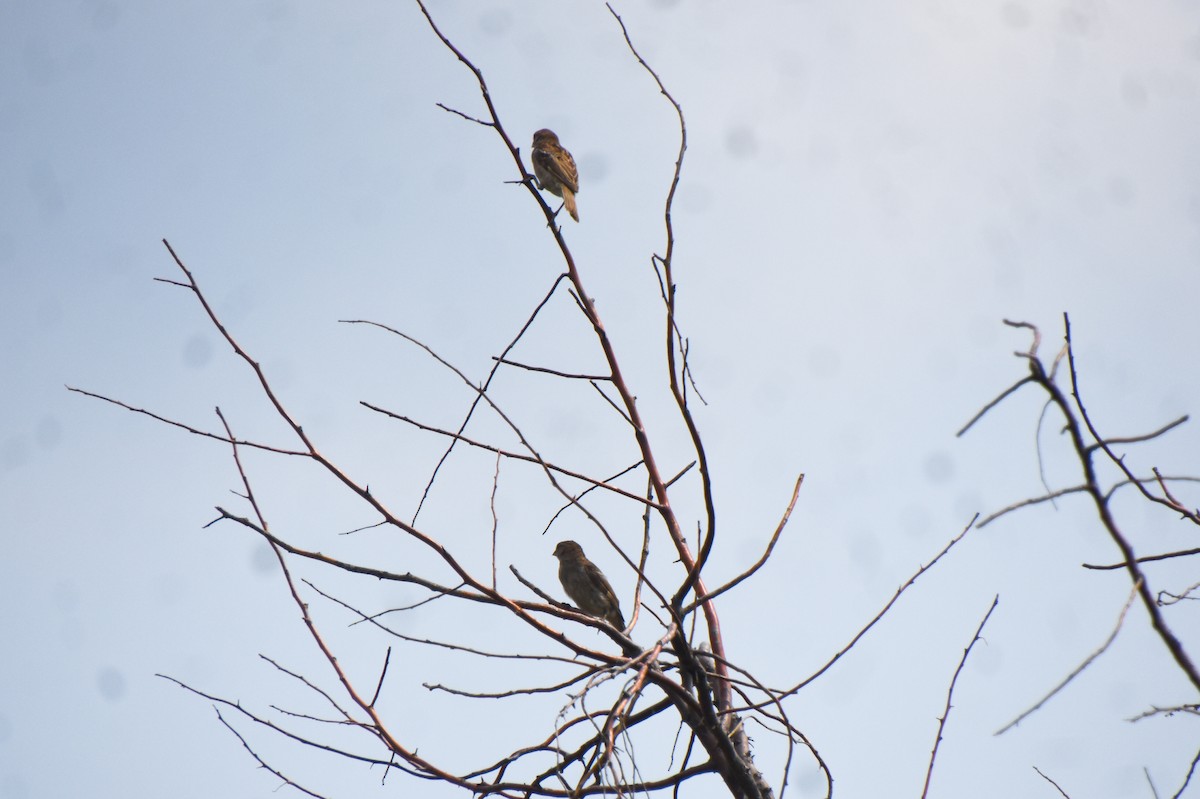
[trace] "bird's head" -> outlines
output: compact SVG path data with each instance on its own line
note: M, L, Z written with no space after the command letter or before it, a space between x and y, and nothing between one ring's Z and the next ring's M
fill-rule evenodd
M567 558L579 558L583 557L583 551L579 544L571 540L565 540L558 543L552 554L560 559Z

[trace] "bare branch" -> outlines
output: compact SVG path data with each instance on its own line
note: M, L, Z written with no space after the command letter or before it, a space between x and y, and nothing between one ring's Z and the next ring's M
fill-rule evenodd
M1095 443L1089 446L1089 450L1092 450L1116 444L1120 444L1139 443L1149 441L1161 436L1175 428L1189 421L1189 415L1185 415L1147 434L1129 437L1119 437L1109 438L1101 442Z
M537 367L501 357L493 356L493 360L499 364L512 366L525 370L533 372L542 373L569 379L575 379L593 381L608 381L612 379L606 375L595 375L572 373L565 372L545 367Z
M1057 783L1042 772L1035 766L1032 768L1044 779L1057 789L1060 794L1067 799L1071 799L1068 795Z
M531 327L538 315L554 295L562 281L567 278L566 273L561 273L557 278L514 337L500 354L502 358L508 355ZM453 451L458 440L453 438L433 470L427 482L411 522L414 526L442 467ZM481 392L475 396L457 431L457 435L461 435L465 430L482 399L482 393L487 391L499 369L500 364L496 362L483 384Z
M247 440L235 440L202 430L157 414L148 410L136 407L112 398L67 385L66 390L116 405L137 414L144 415L163 423L186 431L193 434L225 443L248 447L290 456L311 457L309 452L286 449Z
M1200 588L1200 583L1194 583L1181 593L1177 594L1166 591L1159 591L1157 599L1158 604L1164 606L1171 605L1184 600L1196 600L1200 598L1192 595L1195 592Z
M469 438L463 435L422 423L404 415L393 412L365 401L360 401L361 405L371 410L424 431L446 436L476 448L501 455L508 458L538 465L553 472L588 483L595 487L600 487L640 503L647 503L657 508L655 503L633 493L609 484L603 480L590 477L582 473L548 462L536 455L527 455L502 449L495 446Z
M791 498L777 527L768 543L767 548L757 562L744 572L726 584L699 598L686 608L684 612L689 612L697 606L714 598L735 587L758 571L768 560L781 534L786 526L798 498L798 494L804 479L804 474L800 474L796 482Z
M998 405L1009 396L1016 392L1019 388L1028 383L1033 382L1032 378L1027 376L1018 381L985 405L961 428L955 433L956 437L961 437L967 432L989 411Z
M287 777L283 773L267 764L249 745L243 736L224 718L219 708L214 705L214 710L221 724L225 726L241 743L243 747L260 766L280 779L285 785L317 799L326 799L322 796L304 787Z
M1144 563L1157 561L1200 554L1200 548L1194 548L1192 549L1139 557L1134 560L1135 563ZM1103 565L1081 564L1083 568L1095 570L1114 570L1123 569L1128 567L1128 563L1122 563Z
M851 640L817 671L791 688L781 693L781 698L794 694L820 677L857 644L875 624L885 616L903 593L911 586L927 571L939 562L970 530L978 517L977 513L960 533L956 536L927 564L920 567L905 583L900 586L892 597L885 605Z
M1186 652L1181 642L1170 629L1155 602L1145 578L1137 564L1137 559L1132 547L1121 533L1099 487L1089 451L1083 442L1082 435L1064 396L1053 382L1046 380L1042 384L1062 410L1068 421L1068 429L1086 477L1085 482L1088 486L1103 525L1120 550L1132 581L1138 590L1153 627L1179 666L1196 688L1200 689L1200 673ZM1069 316L1064 314L1065 336L1073 396L1081 419L1095 441L1104 442L1094 427L1081 398L1072 342ZM1172 507L1171 503L1154 496L1144 489L1120 459L1113 454L1110 448L1102 444L1102 449L1149 500Z
M1124 622L1127 613L1136 598L1138 586L1135 585L1120 612L1113 630L1103 644L1089 656L1065 678L1040 700L1034 705L993 734L997 736L1001 735L1017 725L1026 718L1038 710L1055 695L1063 689L1106 651L1116 638Z
M630 466L586 489L577 496L573 497L557 511L543 529L541 534L545 535L558 517L569 508L574 507L577 502L597 487L601 487L612 488L609 484L614 480L632 471L643 464L640 460ZM653 504L651 499L638 497L649 505Z
M494 591L497 587L496 564L498 521L495 501L499 483L501 455L497 453L493 483L489 503L492 518L491 541L491 559L492 587Z
M163 674L155 675L172 683L191 693L235 711L250 720L280 735L303 745L366 764L386 766L390 762L364 756L350 751L310 740L250 711L239 703L201 691L173 677Z
M1172 799L1180 799L1187 787L1196 769L1198 763L1200 763L1200 752L1199 750L1193 759L1185 776L1183 783L1173 796Z
M1054 491L1038 497L1030 498L1013 503L987 516L978 523L978 527L982 528L995 520L1016 510L1026 507L1039 504L1069 495L1079 493L1088 493L1088 488L1085 484ZM1149 482L1157 480L1161 486L1164 481L1193 482L1200 482L1200 478L1185 476L1159 476L1154 477L1137 478L1133 480L1121 480L1113 484L1105 495L1105 500L1109 499L1121 488L1142 482Z
M1126 720L1133 723L1149 718L1161 715L1168 717L1178 713L1200 716L1200 704L1188 704L1163 708L1153 706L1151 710L1143 712L1144 713Z
M1041 340L1040 330L1034 325L1030 323L1021 321L1013 321L1006 318L1001 321L1007 326L1020 329L1026 329L1030 330L1032 334L1031 347L1026 353L1016 353L1019 357L1023 357L1031 359L1036 359Z
M927 796L938 749L943 738L943 733L952 705L953 692L960 674L975 643L980 640L982 631L988 620L998 604L998 595L997 595L979 625L972 639L964 651L952 678L947 693L945 707L942 715L939 719L938 729L925 779L924 787L921 795L922 799Z
M632 425L633 423L627 412L611 399L608 395L596 382L590 383L597 392L628 424Z
M494 127L494 123L478 119L458 110L448 106L440 102L434 104L443 110L467 120L485 127Z

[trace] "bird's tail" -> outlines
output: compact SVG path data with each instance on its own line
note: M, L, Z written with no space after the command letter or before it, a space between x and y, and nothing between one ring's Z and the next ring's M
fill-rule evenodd
M562 194L566 209L572 218L578 223L579 217L574 193L563 185Z

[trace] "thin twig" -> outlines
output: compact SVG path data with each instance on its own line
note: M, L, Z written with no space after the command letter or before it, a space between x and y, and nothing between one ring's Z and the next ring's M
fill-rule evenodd
M1009 396L1015 392L1022 386L1033 381L1031 377L1026 376L1005 390L992 400L983 406L961 429L956 432L956 437L962 437L967 432L989 411L998 405Z
M1000 517L1019 509L1039 504L1072 494L1079 493L1088 493L1089 489L1087 485L1080 485L1054 491L1048 494L1022 500L1011 504L983 518L978 524L978 528L983 528ZM1164 481L1192 482L1200 482L1200 478L1185 476L1159 476L1154 477L1138 478L1134 480L1123 479L1113 484L1105 494L1106 500L1114 496L1117 490L1137 483L1144 482L1158 481L1165 488Z
M643 464L640 460L612 476L600 481L599 485L594 485L585 490L565 504L561 506L551 518L542 531L542 535L546 534L550 528L560 515L570 508L575 506L577 502L589 493L599 487L611 487L609 484L614 480L625 475ZM646 499L648 503L652 500Z
M1057 789L1060 794L1067 799L1070 799L1067 793L1052 779L1042 772L1035 766L1032 768L1044 779Z
M342 749L310 740L250 711L240 703L204 692L168 675L160 674L154 675L172 683L187 691L211 702L225 706L254 722L284 737L306 746L370 765L387 765L387 761L372 758ZM410 769L406 769L411 774L417 773Z
M423 423L402 414L399 414L365 401L359 401L362 406L393 419L403 422L423 431L435 433L455 440L476 448L501 455L508 458L538 465L550 471L588 483L596 487L604 488L622 496L640 503L647 501L641 496L609 484L603 480L590 477L582 473L563 467L542 459L537 454L524 454L502 449L493 445L472 439L464 435Z
M493 360L499 364L512 366L518 368L528 371L549 374L555 376L571 379L576 379L592 381L608 381L612 379L606 375L595 375L564 372L546 367L533 366L516 361L497 356L493 356Z
M1184 415L1152 432L1143 435L1127 437L1115 437L1106 439L1102 442L1093 443L1088 450L1092 450L1115 444L1121 444L1140 443L1152 440L1189 421L1189 415Z
M541 311L549 302L562 282L567 276L565 272L556 277L551 287L535 307L518 332L501 353L501 359L512 351L530 328ZM435 466L426 484L411 523L415 524L443 465L449 458L457 443L458 439L452 439ZM462 435L482 400L482 394L476 394L457 431L458 435ZM494 377L499 370L500 364L496 362L482 386L483 393L488 390ZM433 19L429 19L431 26ZM478 75L481 81L483 76ZM429 18L427 11L425 16Z
M1139 557L1134 560L1135 563L1144 563L1157 561L1200 554L1200 547L1186 550ZM1094 570L1115 570L1127 568L1128 564L1123 562L1114 564L1098 565L1083 563L1081 567Z
M1200 751L1198 751L1191 763L1183 783L1176 793L1173 795L1172 799L1180 799L1187 787L1196 769L1198 763L1200 763Z
M590 384L599 394L628 424L632 425L632 421L627 412L608 396L605 392L595 381Z
M1194 583L1182 592L1178 594L1163 590L1158 592L1157 603L1164 606L1172 605L1185 600L1196 600L1200 598L1192 595L1200 588L1200 583Z
M780 694L781 698L794 694L820 677L857 644L875 624L885 616L903 593L917 581L924 573L932 568L971 530L978 517L977 513L968 524L927 564L922 566L903 584L898 588L892 597L885 605L850 641L819 669L808 677Z
M693 468L697 465L697 461L693 460L665 483L668 488L673 485L684 476Z
M500 473L501 455L497 452L493 484L489 504L492 518L491 541L491 559L492 587L494 591L497 587L496 563L498 518L496 507L496 498Z
M1183 713L1191 715L1200 716L1200 704L1187 704L1162 708L1154 706L1149 710L1126 720L1132 723L1157 716L1162 715L1168 717L1172 716L1176 713Z
M219 708L214 705L214 710L221 724L225 726L241 743L243 747L260 766L283 781L284 785L288 786L316 799L326 799L323 795L314 792L302 786L286 776L281 772L271 766L256 753L237 729L232 726L224 717Z
M454 108L448 106L440 102L434 104L443 110L485 127L494 127L494 123L478 119Z
M112 404L138 414L147 416L155 420L186 431L195 435L215 440L224 443L233 444L290 456L311 457L310 452L282 448L242 439L230 439L171 419L142 408L135 407L124 402L99 394L67 385L67 390Z
M377 684L375 691L370 702L372 706L376 705L385 680L390 662L390 658L392 650L391 645L386 650L385 658Z
M998 595L996 595L992 603L963 654L954 673L947 692L945 707L942 715L939 720L937 733L925 779L924 787L921 795L922 799L927 796L938 749L943 738L943 733L952 705L953 694L957 680L975 643L980 640L982 631L988 620L998 604Z
M748 569L724 585L698 598L684 610L685 613L689 612L699 605L712 599L728 591L747 579L760 569L770 557L777 542L788 522L795 506L805 475L801 473L796 482L790 500L780 521L761 557Z
M1156 477L1156 481L1160 487L1170 507L1177 509L1184 517L1189 519L1200 525L1200 509L1191 510L1187 508L1178 500L1173 495L1166 484L1166 481L1172 479L1161 476L1158 467L1153 467L1152 471Z
M1131 591L1119 614L1113 629L1103 644L1089 656L1038 702L1000 729L993 734L999 736L1015 726L1042 707L1105 652L1115 639L1123 625L1126 615L1136 598L1139 585L1135 585Z

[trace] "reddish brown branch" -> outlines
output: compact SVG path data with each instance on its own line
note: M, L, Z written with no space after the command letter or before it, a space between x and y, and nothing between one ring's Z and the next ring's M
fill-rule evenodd
M698 594L707 593L699 574L711 546L715 527L715 512L706 459L698 433L679 386L672 341L674 302L668 309L668 359L673 393L697 450L708 518L708 533L699 558L693 557L667 496L665 482L662 477L632 390L626 383L613 347L593 302L585 289L574 259L559 227L553 224L553 213L540 195L534 189L518 153L500 122L481 71L440 31L422 1L416 1L438 38L474 75L496 131L501 137L521 172L523 181L542 209L551 232L563 256L578 301L593 329L610 370L611 381L626 411L659 505L657 509L674 544L687 575L681 591L676 593L675 608L680 608L683 597L694 588ZM714 757L723 752L734 757L722 770L722 775L736 792L757 796L761 793L745 768L736 766L736 754L726 752L724 744L713 738L711 729L700 732L702 743ZM668 248L666 259L669 265L673 247L673 234L670 228L670 211L686 145L686 132L681 111L654 73L637 53L619 17L613 13L626 35L626 41L641 64L646 67L679 114L682 136L680 153L667 202ZM723 654L723 644L715 609L710 602L703 605L713 649ZM717 707L729 707L728 685L719 685Z
M681 344L677 336L675 287L672 270L675 240L672 217L673 202L681 178L682 166L687 147L687 130L682 108L665 86L657 73L638 52L623 21L610 4L605 4L620 27L630 51L675 111L679 122L680 143L670 186L664 203L665 251L659 260L663 268L666 293L666 353L670 389L693 444L698 460L707 521L705 534L698 555L693 557L686 539L669 505L666 492L633 401L614 367L614 382L626 403L659 502L667 508L661 513L687 574L686 578L671 600L677 614L687 595L694 589L698 596L708 593L701 572L715 542L716 528L715 503L706 453L698 428L688 406L676 362L676 350ZM708 628L708 638L715 653L724 657L724 644L715 604L710 600L702 604ZM732 704L729 686L718 679L716 695L717 708L726 709ZM746 788L754 794L760 793L757 784ZM615 356L609 360L615 366Z

